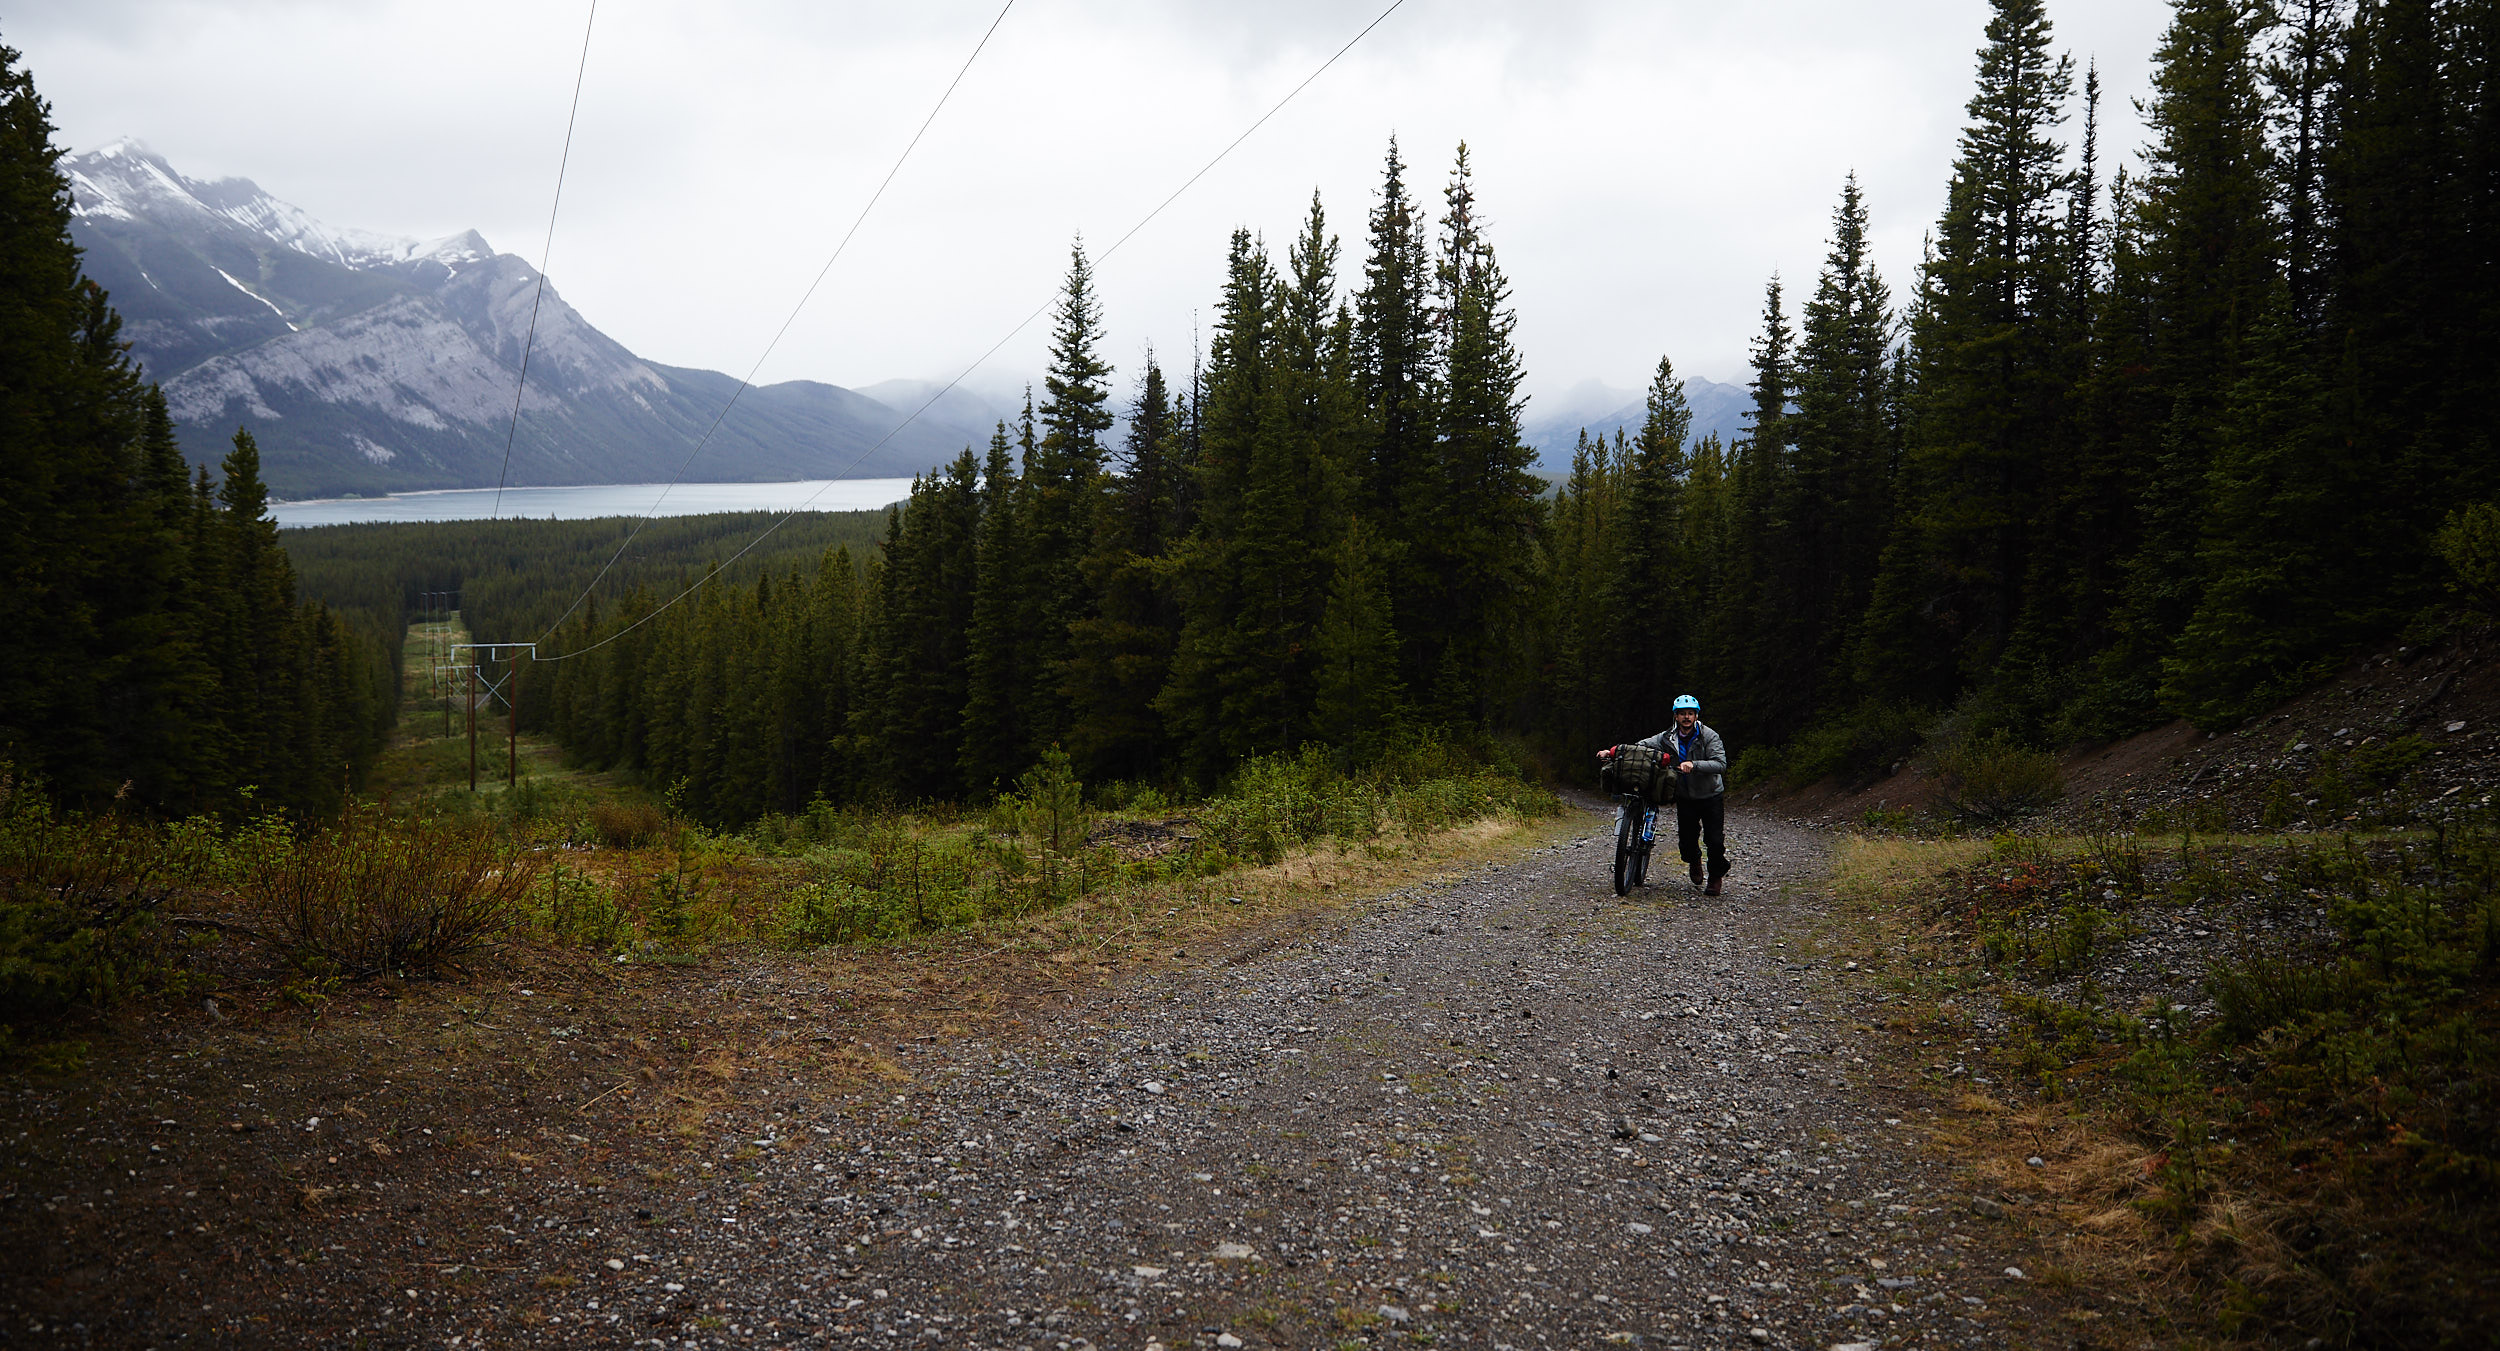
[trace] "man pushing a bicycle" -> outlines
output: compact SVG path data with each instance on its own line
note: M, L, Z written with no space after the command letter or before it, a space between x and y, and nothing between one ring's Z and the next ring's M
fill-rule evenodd
M1707 846L1707 876L1704 895L1719 896L1723 878L1730 868L1724 840L1724 780L1727 758L1721 735L1701 721L1699 699L1686 693L1673 700L1674 726L1638 743L1661 751L1673 776L1679 847L1695 886L1705 885L1703 844Z

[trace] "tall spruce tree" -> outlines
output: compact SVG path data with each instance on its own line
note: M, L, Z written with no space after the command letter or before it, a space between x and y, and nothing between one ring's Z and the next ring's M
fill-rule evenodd
M1671 700L1689 675L1683 649L1691 637L1682 512L1692 412L1670 359L1662 355L1645 394L1644 418L1637 437L1622 446L1620 527L1608 532L1610 558L1597 599L1607 621L1609 666L1601 684L1603 721L1607 726L1657 728L1668 724Z
M928 753L955 744L970 694L969 638L974 631L982 533L980 469L968 448L946 468L915 478L908 502L891 517L882 553L880 598L875 621L877 669L873 694L862 710L873 717L878 769L896 794L906 799L960 797L966 788L961 757Z
M2154 398L2166 403L2152 457L2132 468L2142 532L2118 621L2125 640L2110 664L2131 686L2150 683L2197 606L2207 574L2196 560L2207 517L2205 493L2226 410L2241 377L2243 337L2265 306L2274 283L2275 229L2268 187L2273 180L2254 48L2262 13L2240 0L2174 0L2172 21L2155 58L2154 95L2145 109L2153 136L2137 203L2144 246L2144 288L2153 311L2149 355ZM2147 665L2142 678L2123 673L2121 661Z
M1778 636L1764 673L1776 695L1757 734L1784 739L1805 725L1818 709L1839 703L1849 684L1842 657L1869 600L1868 587L1890 517L1892 330L1891 295L1869 258L1868 219L1862 194L1852 174L1834 211L1832 240L1816 289L1804 307L1794 375L1795 411L1784 423L1785 463L1775 482L1763 547L1775 556L1769 564L1771 599L1762 616L1766 632Z
M1082 565L1093 544L1094 514L1105 457L1102 438L1114 421L1107 404L1110 366L1100 358L1101 314L1093 289L1091 267L1080 242L1072 248L1070 266L1054 316L1054 328L1039 417L1042 434L1022 483L1023 574L1021 603L1030 611L1031 677L1041 684L1023 711L1031 756L1065 740L1070 718L1066 702L1053 696L1069 670L1072 626L1090 617L1094 601Z
M1365 417L1361 494L1356 506L1374 525L1374 553L1381 559L1394 605L1410 611L1425 603L1431 584L1430 566L1412 545L1427 534L1434 509L1436 384L1441 354L1433 323L1434 272L1426 213L1406 189L1404 165L1394 136L1385 155L1379 198L1368 215L1368 250L1355 303L1354 376Z
M1072 657L1061 690L1073 713L1065 747L1085 780L1160 778L1169 745L1151 703L1166 683L1178 620L1166 560L1181 528L1181 430L1162 369L1149 351L1128 422L1117 475L1097 504L1094 543L1084 575L1098 600L1092 615L1072 625Z
M1429 715L1456 727L1487 726L1522 674L1515 666L1534 568L1540 485L1529 472L1535 456L1520 438L1522 362L1514 341L1516 323L1508 283L1480 220L1467 147L1460 143L1447 188L1436 279L1444 357L1436 426L1436 464L1428 479L1435 493L1428 534L1409 545L1433 570L1428 613L1407 615L1407 642L1431 672Z
M957 759L965 790L983 798L1011 779L1026 764L1027 726L1024 715L1030 673L1028 631L1031 616L1023 604L1024 542L1020 518L1024 498L1006 424L996 426L983 463L971 625L966 647L967 678ZM1035 444L1029 394L1020 426L1028 460Z
M1795 334L1787 314L1783 281L1776 273L1767 281L1761 328L1752 343L1746 434L1730 448L1726 469L1725 527L1732 551L1721 577L1719 599L1705 628L1695 635L1707 653L1702 666L1717 722L1749 740L1774 738L1795 698L1787 649L1797 642L1785 605L1792 551L1778 543L1787 532L1779 513L1785 506L1792 428L1791 406L1796 395Z
M2040 0L1993 0L1973 94L1911 327L1917 375L1904 464L1907 541L1889 551L1866 622L1858 669L1872 694L1889 700L1940 705L1992 673L2021 608L2030 533L2041 499L2039 448L2065 433L2072 374L2060 324L2072 293L2059 218L2069 180L2056 134L2072 84L2071 61L2050 51L2050 26Z
M1201 779L1217 776L1243 749L1260 745L1248 728L1274 721L1260 718L1262 671L1273 663L1274 653L1242 650L1245 642L1256 643L1257 610L1266 599L1243 573L1239 541L1246 522L1261 424L1274 362L1279 284L1264 246L1245 230L1235 230L1228 249L1225 286L1196 400L1195 526L1174 555L1174 577L1183 618L1169 678L1155 705L1178 743L1189 770Z

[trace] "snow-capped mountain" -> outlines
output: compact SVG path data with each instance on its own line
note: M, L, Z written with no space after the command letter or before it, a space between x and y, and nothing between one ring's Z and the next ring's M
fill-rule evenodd
M72 227L89 275L109 291L144 374L162 387L191 457L213 463L239 425L255 433L272 490L288 497L494 485L501 468L538 273L520 257L496 252L474 231L427 242L329 226L245 180L193 181L135 140L64 159L74 198ZM549 286L540 305L509 481L539 485L671 479L737 385L730 376L645 362L590 324ZM861 459L904 415L865 394L800 380L747 391L689 472L696 479L739 481L912 474L952 456L968 438L946 422L910 426Z

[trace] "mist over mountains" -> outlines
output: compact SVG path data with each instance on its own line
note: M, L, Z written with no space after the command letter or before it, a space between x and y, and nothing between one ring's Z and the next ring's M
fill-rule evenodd
M90 276L109 291L144 374L162 386L189 458L213 464L239 425L259 439L270 488L285 498L495 485L501 468L538 272L520 257L498 253L474 231L425 242L329 226L245 180L193 181L135 140L63 159L74 197L72 229ZM644 361L596 328L549 286L540 304L525 401L511 453L510 483L548 485L670 480L737 387L732 376ZM735 481L912 475L987 437L991 416L979 396L958 391L894 435L905 413L869 394L809 380L748 390L688 472L696 479Z
M1592 438L1611 437L1618 429L1636 436L1646 416L1646 392L1616 388L1595 380L1585 380L1561 393L1532 397L1522 422L1522 439L1538 452L1540 469L1558 475L1568 472L1578 433L1585 428ZM1746 387L1685 375L1684 392L1693 415L1690 435L1695 439L1714 433L1730 445L1743 433L1743 414L1751 405L1751 396Z

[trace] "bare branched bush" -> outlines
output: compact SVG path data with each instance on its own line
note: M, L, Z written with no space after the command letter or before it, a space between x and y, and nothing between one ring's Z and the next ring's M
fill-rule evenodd
M296 837L251 862L242 881L242 896L269 934L289 948L299 966L354 980L387 973L437 974L508 930L524 912L542 861L501 840L487 824L385 819L380 814L351 812L333 828Z

